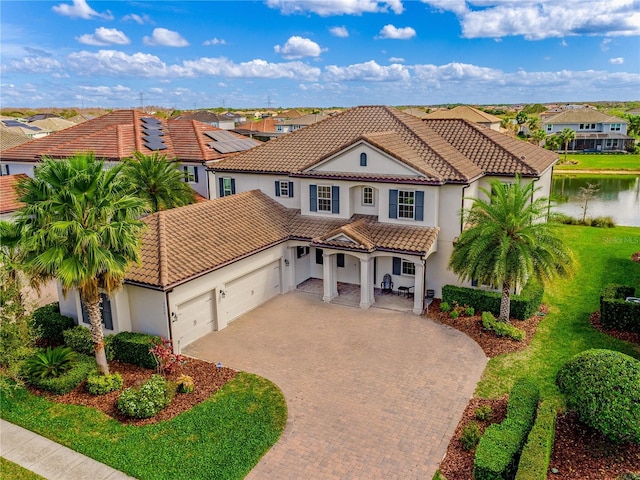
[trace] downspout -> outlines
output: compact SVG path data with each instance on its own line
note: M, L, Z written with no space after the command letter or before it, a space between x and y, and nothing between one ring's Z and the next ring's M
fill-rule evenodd
M460 233L462 233L464 224L464 210L465 190L471 185L468 183L464 185L462 189L461 202L460 224Z
M165 292L165 303L167 315L168 324L169 338L172 342L173 349L175 354L176 349L176 345L173 345L172 321L172 319L171 315L173 313L170 311L169 302L169 294L172 290Z

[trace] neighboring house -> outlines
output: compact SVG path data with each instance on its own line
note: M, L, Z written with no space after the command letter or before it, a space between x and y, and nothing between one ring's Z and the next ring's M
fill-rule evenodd
M147 155L158 153L178 161L185 174L185 178L196 193L206 198L210 198L210 187L206 171L207 165L220 160L234 153L254 147L260 143L237 134L215 128L207 124L191 120L162 120L136 110L118 110L65 129L47 136L0 152L0 164L12 174L23 173L33 177L34 168L44 157L65 158L78 153L92 151L98 158L106 160L107 164L123 161L137 151Z
M428 114L425 109L426 108L410 107L402 110L403 112L417 117L421 119L429 117L428 116Z
M285 134L277 131L277 125L281 122L274 118L265 118L260 120L242 123L237 126L233 131L234 132L244 136L257 139L261 141L267 141Z
M44 130L36 126L27 124L28 123L15 119L3 119L1 122L3 130L7 130L16 133L25 135L27 138L32 139L41 138L48 135L51 132L47 130Z
M0 151L25 143L32 139L26 135L22 132L15 131L0 124ZM4 174L4 165L0 174Z
M285 120L280 123L276 126L276 131L279 133L286 133L293 132L297 130L301 129L319 122L328 118L331 118L326 114L321 112L317 113L308 114L298 118Z
M542 128L548 135L556 134L567 128L575 131L575 140L569 143L568 147L570 151L602 152L629 151L633 146L634 139L627 135L628 122L621 118L607 115L592 108L573 106L567 106L566 110L556 115L543 119Z
M16 175L6 175L0 176L0 220L11 220L15 211L22 207L22 203L18 201L18 196L15 189L16 184L22 179L27 178L27 176L23 174Z
M486 127L496 131L500 131L500 126L501 120L500 118L477 109L469 106L464 105L455 107L449 110L437 110L428 114L422 118L431 119L463 119Z
M59 131L72 126L76 125L75 123L65 119L57 117L49 117L44 119L38 119L31 121L29 121L28 125L37 127L43 130L50 132L54 132Z
M223 130L231 130L235 128L236 124L240 122L243 117L230 113L218 114L204 110L182 114L176 117L176 120L193 120L207 124Z
M237 317L279 294L288 292L310 278L322 279L324 302L332 302L338 295L338 282L354 284L360 287L360 308L373 306L386 273L391 276L394 293L402 289L413 294L413 312L421 315L427 289L439 297L443 284L460 284L458 277L446 268L454 243L462 229L461 208L469 208L491 181L512 182L517 174L541 187L540 195L549 195L556 154L462 119L422 120L392 108L375 106L356 108L208 166L217 199L150 215L143 220L148 226L143 238L141 265L131 268L123 289L109 301L110 331L134 330L172 337L176 351L208 332L223 329ZM77 293L60 302L63 313L80 319L81 306Z

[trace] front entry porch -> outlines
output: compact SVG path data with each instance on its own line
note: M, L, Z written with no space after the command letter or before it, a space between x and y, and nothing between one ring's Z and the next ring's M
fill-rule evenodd
M409 313L413 312L414 306L414 300L412 296L406 296L400 293L383 291L378 288L374 288L374 303L370 307L381 308L394 311ZM361 290L359 285L349 283L337 282L338 295L330 301L332 303L359 308L361 300ZM310 278L296 286L296 290L317 296L322 297L324 293L324 285L322 279Z

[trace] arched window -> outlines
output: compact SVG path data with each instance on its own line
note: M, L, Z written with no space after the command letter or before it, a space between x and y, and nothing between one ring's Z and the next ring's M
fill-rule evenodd
M360 154L360 166L367 166L367 154L363 152L363 153Z

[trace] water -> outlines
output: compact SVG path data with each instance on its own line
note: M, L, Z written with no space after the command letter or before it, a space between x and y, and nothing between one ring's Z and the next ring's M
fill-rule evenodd
M595 193L595 197L587 202L587 217L611 216L617 225L626 226L640 226L640 176L632 175L602 175L588 176L554 175L552 186L552 197L557 203L555 210L573 217L581 219L583 214L584 201L579 199L580 187L586 187L590 184L599 184L599 190Z

